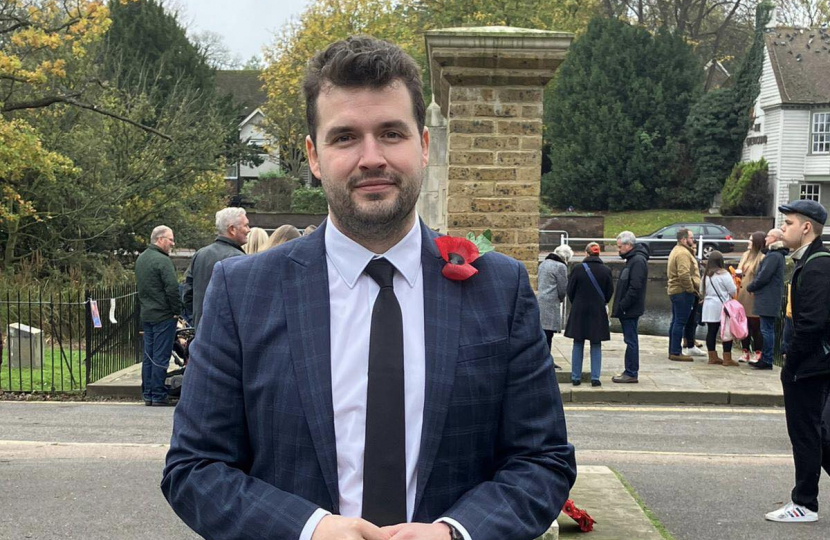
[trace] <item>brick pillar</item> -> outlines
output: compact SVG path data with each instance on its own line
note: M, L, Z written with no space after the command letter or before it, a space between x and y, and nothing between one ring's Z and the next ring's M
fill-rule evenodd
M470 231L492 230L497 250L524 262L535 286L539 252L539 204L541 169L543 89L563 59L572 39L571 34L501 27L434 30L427 32L426 39L433 91L444 116L448 118L448 151L447 232L455 236L463 236Z

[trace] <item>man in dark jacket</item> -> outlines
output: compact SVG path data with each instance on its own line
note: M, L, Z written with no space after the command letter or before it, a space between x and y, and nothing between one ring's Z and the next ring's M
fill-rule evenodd
M765 257L761 261L758 271L751 283L747 286L747 291L754 295L754 313L760 317L761 332L763 339L763 347L761 359L756 362L750 362L749 366L754 369L763 370L771 370L773 363L773 355L775 340L775 323L781 312L781 306L784 290L784 280L785 258L789 251L783 244L783 232L779 229L773 229L768 232L765 240L767 248Z
M645 245L637 244L635 235L629 231L623 231L617 236L616 241L619 255L627 262L618 279L611 317L619 318L622 327L624 340L626 345L625 360L625 370L621 375L612 377L612 383L638 383L639 357L638 322L640 317L644 314L648 269L649 250Z
M182 309L174 266L168 254L175 244L173 231L168 227L161 225L153 230L150 237L151 245L137 258L135 270L144 342L144 353L142 363L142 392L145 405L168 405L169 401L164 383L174 341L176 326L176 318Z
M193 327L197 327L201 317L204 298L212 273L214 265L218 262L228 258L245 254L242 247L247 241L247 236L250 231L249 221L243 208L229 207L216 212L216 223L217 237L213 243L198 250L193 256L185 277L185 284L183 294L185 307L193 315Z
M777 208L785 217L782 227L785 245L794 250L792 257L797 262L790 284L794 335L788 346L786 361L781 375L788 433L792 442L795 471L795 485L791 494L791 501L778 510L765 514L767 520L791 523L817 521L819 482L822 466L830 475L830 445L822 435L822 415L830 389L830 274L830 252L822 245L821 234L828 215L826 209L816 202L809 200L797 200Z

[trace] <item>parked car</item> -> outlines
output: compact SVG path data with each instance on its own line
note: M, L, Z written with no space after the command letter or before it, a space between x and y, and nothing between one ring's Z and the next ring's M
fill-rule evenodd
M703 244L702 255L705 260L713 250L717 250L726 253L734 251L733 235L726 227L711 223L676 223L660 229L646 236L638 238L638 242L644 243L648 246L651 256L668 256L671 251L676 244L676 235L680 228L686 228L692 231L698 243L703 236Z

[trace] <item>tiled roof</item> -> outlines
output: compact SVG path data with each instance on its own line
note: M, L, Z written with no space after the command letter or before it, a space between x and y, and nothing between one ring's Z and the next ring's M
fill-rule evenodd
M773 70L783 103L788 104L830 104L830 30L826 24L814 29L804 28L780 27L769 30L766 35L766 44Z

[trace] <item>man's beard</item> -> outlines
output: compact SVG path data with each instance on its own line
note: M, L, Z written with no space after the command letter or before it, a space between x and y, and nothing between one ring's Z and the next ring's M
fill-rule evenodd
M330 211L343 231L353 238L377 241L393 235L407 225L408 218L416 205L420 192L423 175L422 170L416 173L417 177L406 178L397 174L390 174L379 171L374 171L358 176L350 177L345 187L335 181L328 181L324 178L322 183L328 200ZM357 204L351 195L359 183L372 179L391 180L398 189L397 195L390 198L390 194L368 194L362 204Z

